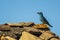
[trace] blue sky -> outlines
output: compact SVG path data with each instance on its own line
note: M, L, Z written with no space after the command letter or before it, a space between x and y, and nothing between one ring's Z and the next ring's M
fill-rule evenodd
M41 12L42 11L47 20L48 20L53 27L54 28L50 28L52 29L50 30L58 35L60 35L60 24L59 26L60 22L60 0L0 0L0 24L6 23L10 23L13 22L11 23L24 22L33 22L39 24L37 23L41 23L39 19L39 15L38 17L37 12Z

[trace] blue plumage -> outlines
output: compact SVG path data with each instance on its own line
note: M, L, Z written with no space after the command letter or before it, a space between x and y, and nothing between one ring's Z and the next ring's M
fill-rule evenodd
M46 24L50 26L51 27L52 27L47 20L43 15L43 12L38 12L39 16L41 17L40 21L44 24Z

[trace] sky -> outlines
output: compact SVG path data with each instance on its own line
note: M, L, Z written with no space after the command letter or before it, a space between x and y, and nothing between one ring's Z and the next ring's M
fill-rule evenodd
M53 32L60 36L60 0L0 0L0 24L8 23L12 23L25 22L33 22L37 24L39 24L40 23L41 25L41 20L40 22L39 17L37 13L38 12L43 12L43 13L45 17L53 27L54 28L50 28L52 32Z

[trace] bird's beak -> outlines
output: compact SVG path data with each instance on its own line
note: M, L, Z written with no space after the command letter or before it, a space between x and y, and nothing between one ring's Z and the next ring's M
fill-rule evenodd
M39 12L36 14L41 14Z

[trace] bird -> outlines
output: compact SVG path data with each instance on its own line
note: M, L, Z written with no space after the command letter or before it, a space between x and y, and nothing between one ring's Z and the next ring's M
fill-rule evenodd
M40 17L40 22L41 20L42 24L46 24L50 27L54 27L51 25L50 24L47 19L43 16L43 12L37 12L37 13Z

